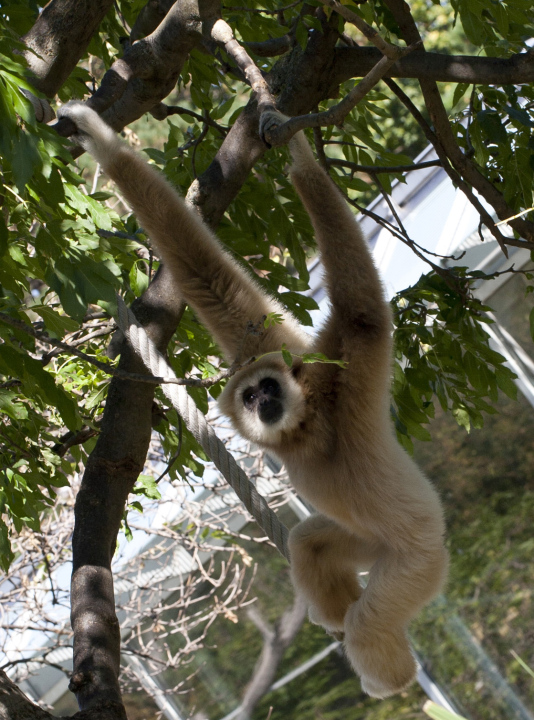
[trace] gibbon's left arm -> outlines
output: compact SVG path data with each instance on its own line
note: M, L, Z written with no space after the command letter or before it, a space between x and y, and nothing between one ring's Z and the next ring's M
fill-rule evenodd
M131 150L95 112L80 102L72 102L59 109L58 116L71 118L79 131L73 138L98 161L108 176L115 181L164 262L170 269L177 283L179 293L192 307L220 346L228 362L234 361L239 352L241 361L265 352L280 350L284 342L291 351L301 353L307 348L309 340L296 321L278 302L266 294L246 272L224 249L193 209L188 206L162 175ZM248 322L257 323L272 311L284 315L284 323L264 329L261 335L246 333Z

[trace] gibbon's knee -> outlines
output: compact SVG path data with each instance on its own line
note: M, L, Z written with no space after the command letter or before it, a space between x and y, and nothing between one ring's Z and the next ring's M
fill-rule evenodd
M310 621L321 625L330 632L342 630L347 609L360 597L361 589L357 576L358 568L373 563L374 555L364 542L324 516L316 515L302 522L291 531L289 541L292 580L297 590L303 594L309 604Z

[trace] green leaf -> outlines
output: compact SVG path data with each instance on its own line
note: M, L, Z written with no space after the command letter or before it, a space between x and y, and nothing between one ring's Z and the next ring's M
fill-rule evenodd
M282 324L284 320L283 314L273 312L266 315L264 322L264 326L266 329L272 326Z
M9 233L2 213L0 213L0 258L5 254L8 248Z
M55 310L50 307L42 305L31 305L31 311L37 313L42 317L49 332L53 333L56 337L61 338L68 332L72 332L79 328L79 324L66 315L61 315Z
M140 475L132 492L139 495L143 495L150 499L161 499L161 494L152 475Z
M16 402L17 398L17 394L12 391L5 389L0 389L0 411L3 413L16 420L28 419L28 410L26 406L20 402Z
M20 194L23 195L26 184L32 176L36 168L41 165L41 158L34 142L26 132L20 131L15 134L13 141L13 151L16 156L16 160L12 165L15 183Z
M8 528L0 516L0 566L5 572L7 572L11 563L15 557L11 549L9 538L9 532ZM0 491L0 514L4 512L5 502L2 502L2 498L6 496L4 492Z
M281 351L281 352L283 359L287 366L291 368L293 363L292 356L290 352L285 345L283 345Z
M5 343L2 346L2 353L0 357L0 369L5 375L20 378L31 396L35 394L41 395L46 402L57 408L67 427L72 430L76 429L80 423L77 406L71 397L59 386L54 381L52 375L45 370L40 362Z
M477 120L489 139L497 143L507 143L507 134L502 122L500 114L493 110L484 110L477 113Z
M471 426L470 417L468 411L464 408L460 407L456 407L452 409L452 413L455 418L457 423L461 426L465 428L467 432L470 432L470 424Z
M452 107L453 108L458 104L461 99L465 94L469 86L469 83L458 83L455 88L453 96ZM439 0L437 0L437 4L439 4Z
M133 264L129 274L130 285L135 295L138 297L142 295L148 287L149 283L149 279L147 275L143 270L144 265L144 261L138 260Z
M517 396L518 388L513 379L517 376L505 366L497 366L495 372L498 387L509 397L514 400L517 400Z

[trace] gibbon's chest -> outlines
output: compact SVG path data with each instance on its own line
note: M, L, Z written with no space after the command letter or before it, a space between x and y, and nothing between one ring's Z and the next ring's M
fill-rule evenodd
M380 450L377 454L373 448L363 447L357 443L344 443L340 440L335 451L329 458L317 453L307 457L285 456L284 461L291 483L299 495L311 504L319 512L354 530L354 524L357 523L360 536L373 536L364 529L368 526L369 515L374 513L374 503L369 503L370 495L375 496L378 488L383 488L383 475L391 460L387 445L379 442Z
M318 455L308 458L286 458L285 463L291 483L298 493L320 511L330 516L330 509L335 515L339 515L339 505L343 498L354 494L354 489L358 484L358 477L347 471L344 463L338 462L335 458L327 459Z

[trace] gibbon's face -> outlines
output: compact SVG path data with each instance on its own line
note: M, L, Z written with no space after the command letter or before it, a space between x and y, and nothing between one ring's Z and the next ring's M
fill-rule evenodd
M245 437L253 442L272 446L280 442L283 434L297 428L304 417L305 409L305 399L301 388L285 364L277 365L271 361L267 364L255 364L238 373L230 379L219 399L220 410L229 417L238 431Z

